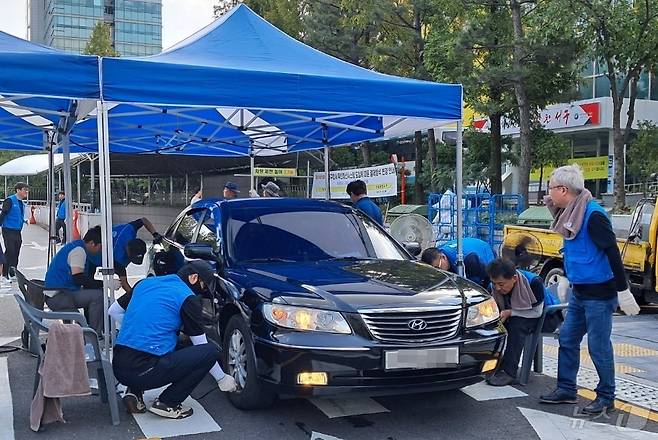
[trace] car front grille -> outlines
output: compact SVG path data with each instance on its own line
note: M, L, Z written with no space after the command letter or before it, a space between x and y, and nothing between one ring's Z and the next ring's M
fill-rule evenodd
M461 307L442 307L440 308L388 309L376 309L360 310L359 312L368 329L376 339L388 342L424 342L437 341L450 338L456 335L459 328L462 312Z

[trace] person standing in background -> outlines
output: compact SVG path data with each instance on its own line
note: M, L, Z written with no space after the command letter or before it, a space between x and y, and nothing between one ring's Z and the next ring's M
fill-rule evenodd
M7 278L13 277L15 268L18 266L19 255L22 244L22 237L21 233L25 220L25 206L23 202L28 197L29 186L25 183L19 182L14 186L15 194L5 199L0 212L0 225L2 225L2 233L5 246L5 256L6 262L3 266L2 271L3 276Z
M55 234L61 243L66 243L66 226L65 222L66 216L66 207L65 194L62 190L58 194L58 202L56 210ZM60 229L62 229L62 236L60 241L59 234Z

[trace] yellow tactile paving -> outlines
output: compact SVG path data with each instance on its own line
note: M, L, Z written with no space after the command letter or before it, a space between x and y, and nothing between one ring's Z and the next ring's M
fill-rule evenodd
M622 374L635 373L640 373L645 371L619 362L615 362L615 372ZM594 366L593 362L590 357L588 353L587 348L581 348L580 355L580 362L585 365L590 366ZM553 345L544 344L544 354L554 358L558 358L558 347ZM617 354L616 350L614 354Z
M639 406L634 405L630 403L616 399L614 402L615 408L622 411L627 412L636 416L658 422L658 412L653 411ZM596 398L596 394L594 391L587 389L581 389L577 390L579 395L590 400L594 400Z
M631 344L621 343L614 343L613 346L615 355L623 357L643 357L658 356L658 350L655 350Z

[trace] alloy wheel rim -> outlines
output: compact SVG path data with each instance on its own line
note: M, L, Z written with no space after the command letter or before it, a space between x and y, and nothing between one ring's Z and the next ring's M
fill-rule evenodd
M243 335L239 329L234 329L230 337L228 350L229 358L228 360L229 372L238 383L241 389L243 390L246 384L247 372L247 365L246 346Z

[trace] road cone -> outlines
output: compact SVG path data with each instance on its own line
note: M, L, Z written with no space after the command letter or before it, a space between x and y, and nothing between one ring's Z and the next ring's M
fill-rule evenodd
M33 205L30 206L31 215L29 220L29 224L36 224L35 211L35 206Z
M78 210L74 210L72 222L73 223L72 228L72 236L74 240L79 240L81 237L78 226L79 212Z

